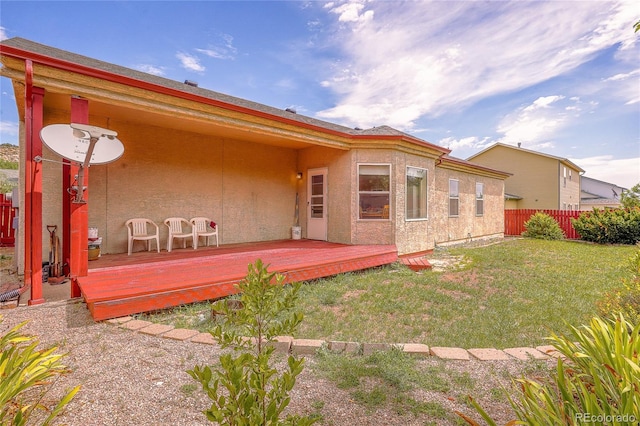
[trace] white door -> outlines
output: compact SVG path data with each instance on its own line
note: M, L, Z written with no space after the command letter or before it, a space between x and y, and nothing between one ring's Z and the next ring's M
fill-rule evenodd
M308 185L307 192L308 196L307 203L307 238L327 241L327 168L323 169L314 169L308 171Z

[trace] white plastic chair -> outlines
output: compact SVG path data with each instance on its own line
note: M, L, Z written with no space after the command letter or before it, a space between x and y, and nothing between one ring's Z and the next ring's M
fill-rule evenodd
M216 243L216 247L219 247L218 238L218 229L217 224L214 228L209 225L213 222L209 218L205 217L195 217L190 220L192 225L193 233L194 249L199 245L199 237L206 237L206 246L208 246L210 237L215 236Z
M186 240L191 237L194 250L196 248L196 244L193 238L193 231L185 232L183 230L183 225L191 226L191 223L184 218L178 217L173 217L165 219L164 224L169 228L169 234L167 242L167 251L170 252L172 251L173 239L178 238L182 239L183 243L183 248L186 248Z
M151 249L150 241L155 240L158 253L160 252L159 243L159 228L157 224L150 219L142 218L134 218L127 221L125 224L127 228L128 238L128 255L132 255L133 242L136 240L146 241L147 249L149 252Z

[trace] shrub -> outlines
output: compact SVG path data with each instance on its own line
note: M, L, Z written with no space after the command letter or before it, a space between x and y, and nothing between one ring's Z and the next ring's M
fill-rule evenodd
M213 310L222 314L222 320L210 333L223 348L232 347L237 355L227 353L220 356L220 368L196 366L187 373L199 382L213 403L205 413L207 419L225 425L277 425L284 424L307 425L314 423L314 419L290 415L284 420L279 419L290 401L289 393L294 387L297 375L302 372L304 359L289 355L286 369L282 374L269 363L275 350L273 344L277 336L292 335L303 318L303 314L294 311L298 292L301 284L297 283L292 286L283 286L284 277L268 271L260 259L254 265L250 263L248 275L237 287L240 292L241 309L233 309L223 300L214 303Z
M599 313L603 316L610 316L614 313L620 312L633 323L640 323L640 243L636 252L627 262L627 269L630 275L622 279L623 287L606 293L604 297L598 304Z
M549 340L562 356L558 357L555 374L550 381L522 378L515 381L519 387L515 398L505 391L518 420L508 424L546 425L613 424L617 425L634 424L640 419L640 324L628 323L621 314L615 319L592 318L590 325L579 328L571 327L571 335L565 338L554 335ZM489 425L496 425L495 421L470 397L471 404ZM463 414L457 413L473 426L479 424Z
M581 214L577 219L573 219L572 222L575 229L580 235L583 240L603 244L635 244L640 242L640 207L634 207L630 208L609 209L601 210L595 209L592 211Z
M557 221L547 214L542 212L537 212L524 224L525 230L522 235L525 237L548 240L557 240L564 239L565 236Z
M39 343L36 337L23 335L19 331L27 322L23 322L14 327L0 338L0 425L24 425L31 420L37 420L42 421L41 425L49 425L58 416L79 390L81 386L76 386L63 397L52 410L41 402L55 380L59 376L68 373L68 369L60 362L63 355L54 353L59 348L55 347L44 350L35 350ZM0 315L0 323L3 321Z

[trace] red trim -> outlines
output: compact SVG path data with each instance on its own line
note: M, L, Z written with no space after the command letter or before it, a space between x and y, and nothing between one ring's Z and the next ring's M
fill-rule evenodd
M78 282L78 277L83 277L88 275L88 230L89 168L84 169L84 182L77 182L77 185L83 185L88 187L83 194L84 204L72 203L68 193L65 199L65 203L69 202L69 213L70 245L69 262L71 278L71 297L81 297L81 292ZM71 97L71 123L89 124L89 107L88 100L77 97ZM76 164L71 164L69 168L69 174L65 180L72 183L79 171L79 166Z
M43 126L43 100L45 92L42 88L33 87L33 67L30 60L25 60L25 130L26 150L25 173L25 276L31 286L31 295L28 305L37 305L45 302L42 293L42 170L41 164L35 162L34 158L42 155L42 144L39 134Z

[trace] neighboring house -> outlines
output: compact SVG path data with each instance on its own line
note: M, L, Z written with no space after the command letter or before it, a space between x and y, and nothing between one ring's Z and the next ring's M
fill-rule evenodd
M32 207L20 209L20 235L23 240L31 232L29 224L58 224L63 233L76 230L82 233L68 244L84 244L88 227L97 227L102 238L102 254L127 252L126 219L145 216L160 224L167 217L209 216L220 225L220 244L228 244L291 238L296 199L299 194L302 237L346 244L395 244L400 255L433 249L436 245L474 238L501 237L504 230L504 181L510 174L449 156L449 150L383 125L366 130L352 129L179 82L118 66L14 37L0 42L1 75L13 80L20 121L22 203L31 199ZM58 161L61 157L42 144L38 136L40 129L53 123L86 123L116 131L126 150L116 162L88 168L87 205L72 204L67 189L76 184L77 166L48 161L34 162L36 156ZM49 235L42 231L42 244L47 248ZM167 229L161 225L161 241L166 241Z
M600 209L608 207L613 208L621 207L620 198L623 191L627 190L627 189L614 184L598 180L584 176L581 176L581 202L580 206L582 211L590 211L594 208L600 208Z
M513 175L505 181L505 191L508 195L505 200L506 208L521 209L580 210L580 177L584 170L567 159L554 156L506 144L497 143L468 158L468 161L508 172Z

